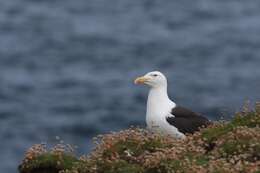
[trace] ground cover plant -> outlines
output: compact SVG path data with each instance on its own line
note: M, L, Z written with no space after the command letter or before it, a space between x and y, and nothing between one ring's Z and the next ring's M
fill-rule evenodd
M100 136L95 139L96 143L96 148L88 155L79 157L74 154L73 148L69 145L59 144L51 149L47 149L46 145L41 144L32 146L26 153L24 159L19 167L20 173L176 173L192 173L196 172L207 173L236 173L240 172L251 173L260 173L260 104L258 103L253 111L246 109L236 114L230 122L217 122L206 128L202 129L198 132L192 135L188 135L185 140L177 140L170 137L151 133L144 129L136 128L132 128L118 132Z

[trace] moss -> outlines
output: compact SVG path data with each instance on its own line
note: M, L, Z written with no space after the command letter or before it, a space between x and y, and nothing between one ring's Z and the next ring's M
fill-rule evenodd
M59 155L50 153L45 153L47 154L43 154L27 162L26 165L24 165L20 166L19 171L22 173L32 173L36 172L38 173L40 169L42 173L43 172L47 172L49 173L51 172L55 173L61 170L68 169L72 169L73 165L78 162L78 159L77 159L73 156L67 154L63 154Z

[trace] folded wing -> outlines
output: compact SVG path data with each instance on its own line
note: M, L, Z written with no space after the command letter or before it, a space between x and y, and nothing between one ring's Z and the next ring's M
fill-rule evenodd
M194 133L194 132L199 130L200 127L202 127L206 126L210 124L210 121L206 118L190 110L183 107L177 106L171 110L171 115L173 115L166 118L166 119L168 123L176 127L180 132L185 133Z

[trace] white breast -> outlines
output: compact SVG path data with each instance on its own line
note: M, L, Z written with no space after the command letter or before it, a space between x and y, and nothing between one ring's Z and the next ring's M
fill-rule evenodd
M171 110L177 105L169 99L166 91L155 89L151 89L149 93L147 104L146 121L148 128L149 129L153 131L158 132L169 135L179 138L182 138L186 136L183 133L179 132L177 128L171 125L167 122L166 117L170 116L174 116L170 114Z
M149 131L150 130L154 132L161 133L166 135L170 135L177 138L184 138L185 136L183 133L179 132L177 128L169 124L166 119L167 116L173 116L168 113L169 112L151 111L152 112L148 111L147 110L146 121Z

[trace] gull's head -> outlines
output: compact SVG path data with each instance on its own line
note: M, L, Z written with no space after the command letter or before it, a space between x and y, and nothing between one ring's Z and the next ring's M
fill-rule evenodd
M136 78L134 82L136 84L144 84L149 86L153 88L162 87L167 87L167 80L164 74L158 71L153 71L148 73L143 76Z

